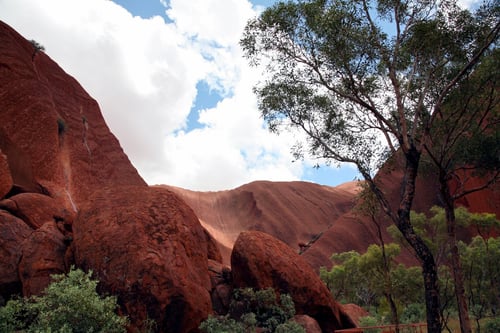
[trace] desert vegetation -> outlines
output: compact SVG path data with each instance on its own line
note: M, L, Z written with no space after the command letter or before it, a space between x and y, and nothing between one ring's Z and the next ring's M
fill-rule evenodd
M336 299L344 303L354 303L360 305L370 312L370 317L366 319L364 324L376 325L414 323L425 321L425 304L423 304L423 282L420 266L408 267L397 262L402 246L411 249L397 229L393 225L389 229L397 243L370 245L364 254L353 251L332 255L333 267L329 270L323 267L320 271L320 276L327 285ZM464 208L457 208L455 214L460 226L478 231L478 236L473 237L469 242L459 241L458 246L461 264L464 274L464 282L467 305L474 323L474 332L496 332L495 328L499 321L500 296L498 288L500 280L500 269L497 264L500 259L500 238L491 236L500 224L493 214L470 213ZM451 323L458 320L458 312L450 261L450 244L447 239L446 219L444 209L439 207L433 207L428 215L412 212L412 224L431 250L438 263L439 286L441 303L440 314L442 319L441 326L443 331L454 332ZM392 301L395 306L396 314L390 305Z
M450 244L450 263L462 332L471 332L471 328L455 229L454 209L457 199L493 184L500 176L498 114L498 54L497 43L500 27L498 2L484 1L474 12L461 8L457 1L373 1L311 0L279 2L248 23L240 43L250 63L262 69L263 79L254 87L260 112L273 132L296 128L307 135L307 144L297 143L295 153L298 158L308 155L327 162L353 164L359 171L381 210L397 228L421 264L428 332L439 333L442 328L441 310L444 300L440 298L438 265L432 251L412 224L410 214L416 193L416 179L427 161L439 179L440 199L446 212L447 240ZM381 165L388 162L391 158L400 160L398 168L403 175L399 183L400 193L396 203L391 202L375 176ZM473 170L482 168L484 183L477 185L467 183ZM478 142L493 142L492 149L474 149ZM397 314L395 306L388 295L393 317ZM452 181L458 186L450 187Z
M289 294L282 294L278 297L272 288L260 290L255 290L251 288L234 289L228 314L224 316L211 316L200 325L200 329L206 333L215 333L232 332L236 333L255 332L258 327L260 332L291 333L305 333L304 328L297 323L291 320L295 313L294 303Z
M24 332L28 333L33 332L74 333L102 332L117 333L126 332L127 319L116 314L118 305L115 297L111 296L101 297L96 290L98 281L92 278L92 271L86 273L79 269L71 269L68 274L53 275L53 281L41 295L9 300L5 306L0 308L0 333Z

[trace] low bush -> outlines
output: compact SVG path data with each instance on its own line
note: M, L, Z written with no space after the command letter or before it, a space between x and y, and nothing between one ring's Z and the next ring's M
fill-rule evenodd
M281 294L278 301L275 291L271 288L260 290L254 290L250 288L236 289L233 293L231 302L228 314L224 316L210 317L200 325L200 330L206 333L238 333L255 332L256 328L260 328L262 332L277 333L305 333L304 328L297 323L289 320L295 315L295 308L292 298L287 294Z
M92 272L86 273L81 270L72 268L67 275L52 275L53 281L44 291L41 296L33 296L29 298L21 298L10 300L4 307L0 308L0 333L22 332L83 333L96 332L119 333L126 332L127 319L116 314L117 303L115 296L101 297L96 291L97 281L91 278Z

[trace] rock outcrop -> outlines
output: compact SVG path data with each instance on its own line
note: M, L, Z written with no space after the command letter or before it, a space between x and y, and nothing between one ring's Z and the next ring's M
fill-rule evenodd
M249 230L257 230L265 232L281 240L298 251L308 247L326 231L335 224L338 218L352 209L358 189L357 182L352 182L335 188L306 182L279 182L257 181L242 186L233 190L214 192L197 192L168 186L168 188L183 198L193 209L203 225L218 243L222 254L223 262L229 264L231 251L234 243L241 232Z
M96 192L80 209L78 216L73 225L75 260L78 267L94 270L106 291L117 296L126 313L137 326L147 318L155 320L159 332L191 332L196 330L202 320L211 312L210 291L210 280L208 272L208 244L206 236L192 209L169 190L158 188L130 187L114 187Z
M23 289L23 295L27 296L40 294L47 286L50 283L52 274L61 274L66 272L70 268L65 266L65 255L67 248L64 236L57 226L55 221L51 221L46 223L31 234L22 245L22 254L18 269Z
M64 203L66 208L74 210L94 191L104 186L133 185L146 185L130 162L120 146L118 141L110 131L103 118L96 101L90 97L77 81L66 73L44 53L35 49L33 45L4 23L0 22L0 123L0 149L6 157L9 171L15 187L21 191L46 194ZM0 157L0 170L4 170L5 159ZM0 171L2 184L4 172Z
M7 296L12 292L18 292L17 286L23 281L23 288L27 294L41 290L50 279L50 274L60 271L62 267L54 268L45 267L41 263L55 261L54 254L45 247L53 248L56 229L46 230L45 223L62 224L69 230L61 230L60 235L71 231L71 223L78 208L89 195L103 186L133 185L147 187L130 162L104 121L96 101L89 96L76 80L67 74L43 52L36 51L33 45L4 23L0 22L0 121L0 210L3 222L12 224L2 230L1 246L5 251L7 270L3 270L0 279L0 290L3 296ZM22 253L37 253L37 258L29 258L24 254L17 280L11 272L14 258L19 261ZM58 248L57 255L65 252Z
M14 294L18 294L22 292L22 286L18 272L18 266L22 253L22 243L29 237L33 230L29 227L20 219L0 209L0 244L1 248L0 253L0 301L2 298L7 299Z
M326 286L305 260L284 243L267 234L257 231L247 231L241 233L234 246L231 257L232 276L234 286L238 288L250 287L257 289L274 288L277 292L290 294L295 304L297 314L305 314L315 319L319 324L324 332L331 332L337 329L355 327L340 305L335 302Z

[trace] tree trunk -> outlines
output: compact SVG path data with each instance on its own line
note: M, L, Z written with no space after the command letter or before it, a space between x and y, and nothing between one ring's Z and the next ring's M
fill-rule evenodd
M456 234L456 221L454 209L454 201L451 195L447 180L445 176L440 174L440 190L442 198L443 199L446 218L448 241L450 248L450 252L451 256L450 260L454 282L455 295L457 303L461 333L472 333L472 329L469 314L465 292L463 275L457 243Z
M427 333L441 333L440 306L437 267L432 253L423 241L415 232L410 220L410 213L415 193L415 187L420 155L421 154L414 147L405 153L406 161L404 177L402 184L402 188L403 192L397 214L397 221L395 221L398 228L415 252L421 263L425 292L426 313L427 321Z
M399 316L396 304L392 295L392 291L393 287L392 283L390 263L385 250L385 242L383 238L381 227L379 223L377 223L376 219L372 214L371 218L377 228L378 235L381 245L384 269L385 281L386 285L384 295L390 306L391 312L391 324L395 324L395 333L399 333Z

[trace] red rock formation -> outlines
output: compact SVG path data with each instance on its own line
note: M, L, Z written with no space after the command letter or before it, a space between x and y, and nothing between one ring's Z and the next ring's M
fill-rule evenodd
M211 312L210 295L210 282L207 263L208 259L207 239L203 229L191 208L170 191L160 188L132 187L114 187L97 192L83 205L73 226L76 266L95 271L104 287L108 292L116 295L134 324L138 325L148 317L156 321L159 332L191 332L196 330L202 320Z
M22 256L19 265L19 274L23 288L23 295L27 296L40 294L51 282L51 275L65 273L69 267L65 267L64 257L67 247L64 241L64 236L58 228L55 222L51 221L46 223L30 235L22 245Z
M13 180L11 175L10 172L7 160L7 156L2 153L1 148L0 151L0 200L10 191L13 185Z
M62 204L49 196L35 193L22 193L0 202L0 209L6 210L13 215L20 218L29 226L33 229L37 229L47 222L54 221L55 219L68 221L68 223L71 223L74 217L74 212L69 211L60 205Z
M7 297L22 291L22 288L18 272L18 264L22 254L22 244L30 235L32 231L23 221L0 209L0 296Z
M318 323L315 319L309 316L305 315L298 315L294 316L293 321L297 322L299 324L305 329L306 333L322 333L321 328Z
M355 304L343 304L342 306L345 312L346 312L356 325L356 326L360 326L360 319L362 318L370 315L366 310L359 306Z
M259 181L244 185L234 190L215 192L196 192L173 187L167 187L183 198L192 207L202 224L219 243L224 263L228 264L232 247L238 236L242 231L251 230L258 230L266 232L283 241L299 252L300 245L308 245L330 227L335 224L336 219L341 216L352 208L357 189L356 183L350 183L338 188L334 188L305 182L275 182Z
M231 257L232 276L234 286L238 288L250 287L257 289L274 288L277 292L290 294L295 304L297 314L305 314L314 318L319 324L324 332L331 332L336 329L355 327L340 305L335 302L326 286L305 260L284 243L263 232L255 231L247 231L241 233L234 245Z
M0 199L4 199L0 204L3 221L17 221L0 236L1 252L6 258L6 265L11 265L13 258L19 258L20 243L14 246L14 242L23 242L30 228L36 229L49 222L62 221L70 231L70 226L77 208L93 192L103 186L135 185L146 186L107 127L97 104L72 77L67 74L43 52L35 52L33 45L4 23L0 22L0 96ZM41 289L43 283L30 281L31 277L48 282L52 269L46 269L38 263L54 261L53 253L41 251L35 261L27 263L28 257L23 257L23 283L37 286L23 288L29 293ZM20 285L20 279L14 280L10 269L0 271L0 293L5 297L18 290L10 287ZM38 231L35 237L30 237L23 245L24 250L42 248ZM26 226L21 226L15 216L23 220ZM11 236L15 229L19 234L15 239Z
M6 156L14 184L25 191L43 193L63 202L68 209L74 209L94 191L104 186L127 185L145 185L105 123L96 101L89 96L76 80L67 74L43 52L35 52L33 45L4 23L0 22L0 114L0 148Z

